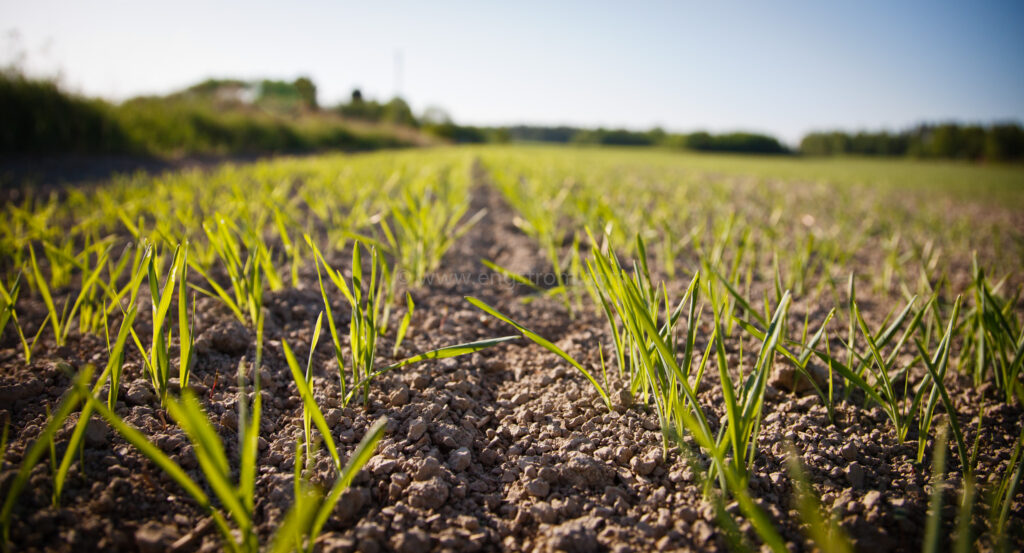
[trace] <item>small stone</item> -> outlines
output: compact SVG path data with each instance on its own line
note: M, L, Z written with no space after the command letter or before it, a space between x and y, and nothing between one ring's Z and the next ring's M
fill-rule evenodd
M622 388L624 389L620 389L616 396L618 406L624 409L628 409L634 404L634 400L633 396L628 389Z
M133 405L147 405L155 396L152 390L151 384L146 381L140 379L133 382L128 388L125 394L125 398L127 402Z
M220 418L220 422L222 426L231 430L236 430L238 422L237 412L233 409L229 409L224 411Z
M845 472L848 481L855 489L859 489L863 487L865 482L865 472L863 466L855 461L846 467Z
M538 476L543 479L551 483L556 483L559 477L558 471L552 467L548 466L543 466L538 472Z
M628 464L634 453L629 448L624 446L621 446L616 449L615 455L615 459L618 464L625 466Z
M357 547L357 551L360 553L378 553L380 550L380 545L376 539L372 537L364 537L359 540Z
M0 386L0 403L11 405L17 401L32 398L43 392L44 388L44 384L38 379L32 378L32 379L22 383Z
M324 413L324 419L328 426L333 428L337 426L341 420L343 414L342 410L338 409L328 409L326 413Z
M196 340L197 351L205 352L216 351L230 355L244 353L250 345L249 332L240 322L234 319L216 323L201 334Z
M848 461L855 461L858 457L858 450L854 444L850 442L846 442L841 448L839 452L844 459Z
M94 447L99 447L105 445L108 440L108 426L104 421L93 418L87 423L85 431L85 440L88 445Z
M412 384L413 387L418 390L422 390L429 386L431 380L430 377L422 373L418 373L414 378Z
M175 534L171 529L160 524L155 521L150 521L139 527L135 534L135 543L141 553L158 553L166 551L175 540Z
M543 498L547 496L550 490L550 486L547 481L539 478L528 481L525 487L527 492L534 497Z
M317 541L320 546L323 553L350 553L354 551L356 546L355 540L351 537L341 535L337 533L329 533L320 537Z
M644 457L635 457L630 461L630 465L634 472L641 476L646 476L651 474L656 466L657 462L655 459L651 459L648 455Z
M440 477L436 477L424 482L415 482L411 484L408 490L408 494L409 502L413 507L430 510L435 510L440 508L446 503L449 496L449 487Z
M392 544L396 553L417 553L430 550L430 537L423 531L419 529L415 529L398 534L392 538Z
M613 473L608 465L597 460L582 453L577 452L570 457L568 461L564 463L562 473L567 483L576 486L590 486L603 485L612 477Z
M710 525L705 520L698 520L692 524L692 528L693 534L698 544L704 544L712 537L713 531Z
M417 418L411 422L409 428L407 436L409 440L415 442L419 440L427 430L428 426L426 422L421 418Z
M472 457L468 448L463 447L453 451L449 457L448 464L451 469L456 472L460 472L466 470L471 465Z
M379 456L375 456L366 464L366 469L377 476L391 474L397 466L397 461Z
M575 519L551 528L547 533L547 545L549 551L561 551L578 553L598 551L600 546L594 531L586 525L584 519Z
M862 500L865 510L869 511L878 504L878 503L881 498L881 493L876 490L870 490L863 496Z
M529 399L529 395L523 392L521 392L514 395L511 400L514 405L519 406L524 405Z
M389 402L394 407L401 407L408 403L410 395L408 389L404 386L394 391L389 396Z
M441 474L441 466L439 461L435 457L429 456L422 460L417 467L414 474L415 480L420 481L428 480Z

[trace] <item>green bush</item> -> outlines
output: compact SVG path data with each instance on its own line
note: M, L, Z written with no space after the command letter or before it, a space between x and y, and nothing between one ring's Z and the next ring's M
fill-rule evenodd
M14 153L100 153L134 151L136 146L124 131L114 114L115 108L104 102L66 94L50 81L30 80L19 74L2 72L0 78L0 151Z
M880 132L876 133L863 132L851 134L838 131L810 133L801 140L800 150L804 155L825 156L835 155L902 156L933 158L1000 161L1024 160L1024 129L1017 123L1004 123L987 126L946 123L937 125L923 125L897 133Z
M239 94L251 85L241 81L212 79L167 97L140 97L116 105L66 94L54 82L29 79L19 74L2 73L0 79L0 153L50 153L225 154L311 151L326 149L362 150L413 145L414 136L397 134L392 127L355 127L333 114L315 111L315 85L306 78L292 83L277 81L261 81L255 104L246 105ZM397 99L384 106L385 120L406 124L412 116L407 104Z

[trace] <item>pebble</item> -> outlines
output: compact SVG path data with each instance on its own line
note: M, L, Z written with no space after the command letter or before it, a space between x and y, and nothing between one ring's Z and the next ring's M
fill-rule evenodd
M548 482L540 478L535 478L526 483L526 492L535 497L542 498L547 496L550 490L550 486Z
M133 382L128 388L124 396L127 402L133 405L147 405L155 396L149 382L140 379Z
M159 553L167 550L175 538L175 534L170 528L166 527L155 521L150 521L140 527L135 533L135 543L141 553Z
M450 454L448 462L449 468L456 472L460 472L469 468L471 464L472 458L469 448L463 447L454 451Z
M856 489L859 489L863 487L865 482L865 472L863 466L855 461L846 467L845 471L848 482Z
M881 498L881 493L876 490L870 490L866 492L862 499L863 504L865 509L870 511L878 503Z
M423 459L416 468L414 475L415 480L420 481L425 481L440 475L441 471L441 464L435 457L429 456Z
M390 404L394 407L400 407L405 405L408 403L410 396L408 388L404 387L404 386L394 391L390 394L389 399Z
M551 551L583 552L597 551L600 545L593 530L587 527L583 519L575 519L551 528L548 533L548 546Z
M409 428L407 436L409 440L415 442L419 440L427 430L428 426L426 422L421 418L417 418L411 422Z
M415 482L411 484L408 490L409 503L414 507L430 510L434 510L438 509L446 503L449 496L449 486L440 477L436 477L429 480L421 482Z
M397 461L377 456L371 459L371 460L367 465L367 469L375 475L379 475L390 474L397 467Z
M99 447L103 446L107 443L109 434L107 425L104 421L97 419L90 419L86 426L85 433L85 440L88 445L92 447Z
M655 463L649 459L637 457L634 457L632 461L630 461L630 466L633 470L635 472L641 476L646 476L654 471Z
M324 416L325 421L329 427L336 427L340 421L343 415L342 410L338 409L328 409Z
M431 541L429 536L423 531L419 529L414 529L409 531L395 535L392 540L392 545L397 553L417 553L429 550Z
M855 445L850 442L848 442L842 446L839 452L844 459L848 461L854 461L859 457L859 453Z
M615 455L615 459L618 464L625 466L628 464L633 455L631 449L625 446L621 446L616 449Z

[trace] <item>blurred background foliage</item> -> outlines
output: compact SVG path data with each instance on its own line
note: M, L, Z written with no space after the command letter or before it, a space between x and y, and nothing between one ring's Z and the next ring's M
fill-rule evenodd
M353 90L348 101L332 106L319 105L316 84L306 76L293 81L267 80L209 79L170 95L137 97L118 104L68 93L52 80L28 78L15 68L0 73L0 154L124 154L157 155L291 153L330 150L366 150L450 143L485 143L528 142L623 146L654 146L695 151L818 156L879 156L987 161L1018 161L1024 159L1024 130L1017 122L999 123L986 126L954 123L924 124L899 132L811 132L793 150L770 135L746 132L714 134L708 132L670 133L658 128L642 130L525 125L480 127L457 124L442 108L429 107L419 117L400 96L384 101L364 97L360 89Z

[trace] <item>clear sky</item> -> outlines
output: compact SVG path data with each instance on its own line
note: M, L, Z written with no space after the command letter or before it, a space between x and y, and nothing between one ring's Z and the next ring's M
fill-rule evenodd
M115 99L179 89L208 77L291 78L307 74L318 84L321 104L337 103L358 86L369 97L388 98L398 90L418 112L429 106L443 106L458 122L470 124L522 123L621 126L640 129L658 125L674 131L746 129L773 133L792 143L809 129L898 129L920 121L953 120L971 122L1024 119L1024 2L925 1L853 2L810 1L746 2L411 2L372 1L344 2L179 0L171 2L100 0L84 1L0 0L0 30L4 30L3 60L8 63L22 51L29 73L59 75L74 91ZM395 61L402 60L399 80Z

